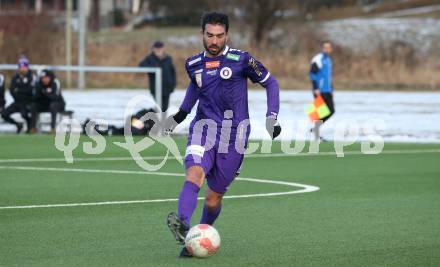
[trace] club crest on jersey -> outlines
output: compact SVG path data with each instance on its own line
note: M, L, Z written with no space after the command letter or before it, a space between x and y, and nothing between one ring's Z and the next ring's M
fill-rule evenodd
M218 68L220 65L220 61L209 61L205 62L205 68L209 69L214 68Z
M229 79L232 75L232 71L231 68L227 67L225 67L220 70L220 74L221 78L225 79Z

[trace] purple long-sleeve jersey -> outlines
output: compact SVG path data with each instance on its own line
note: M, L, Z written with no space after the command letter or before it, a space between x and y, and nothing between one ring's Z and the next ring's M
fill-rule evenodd
M279 111L279 87L277 81L261 63L252 57L249 53L237 49L233 49L226 46L222 54L216 57L207 57L205 52L200 53L187 59L185 65L190 81L186 94L180 109L189 113L197 101L199 101L196 115L191 126L192 127L196 121L203 119L211 119L220 125L225 118L225 111L232 110L232 127L236 127L244 120L249 119L247 81L248 77L254 83L259 83L266 88L267 96L267 111L266 116L277 116Z

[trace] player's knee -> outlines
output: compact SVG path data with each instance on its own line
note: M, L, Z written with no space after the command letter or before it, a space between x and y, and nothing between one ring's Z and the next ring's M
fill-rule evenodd
M49 108L51 112L56 112L61 109L58 107L61 106L57 103L50 103Z
M5 109L0 112L2 113L0 113L2 118L4 119L8 117L9 115L7 110Z
M205 206L210 210L214 210L218 208L221 204L221 200L222 200L221 196L219 196L207 195L205 199Z
M30 111L23 111L25 112L20 112L20 113L23 119L24 118L26 120L30 119L29 112Z
M205 206L210 210L214 210L218 208L219 206L220 208L221 200L217 199L206 199L205 202Z
M200 166L193 166L188 169L186 175L186 180L191 182L201 187L203 184L205 176L203 168Z
M37 113L38 108L37 105L33 104L30 106L30 111L33 113Z

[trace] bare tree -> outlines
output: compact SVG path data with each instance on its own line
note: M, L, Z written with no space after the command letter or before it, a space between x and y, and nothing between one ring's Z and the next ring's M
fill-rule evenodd
M89 29L93 31L99 31L100 27L100 1L98 0L92 0L91 10L91 14L89 17Z
M305 19L307 14L316 12L322 8L330 8L334 6L338 6L350 4L355 0L280 0L226 0L222 1L202 0L149 0L150 8L155 13L161 12L166 15L166 24L180 24L195 25L199 22L200 16L203 12L216 10L228 13L231 17L243 22L250 27L252 42L255 46L261 46L265 41L268 33L281 21L285 18L286 11L292 11L297 14L297 19Z
M284 10L289 6L289 1L277 0L244 0L235 2L239 5L238 7L243 11L243 15L246 22L251 26L252 36L252 41L256 46L260 46L264 41L268 32L275 27L276 24L282 19Z

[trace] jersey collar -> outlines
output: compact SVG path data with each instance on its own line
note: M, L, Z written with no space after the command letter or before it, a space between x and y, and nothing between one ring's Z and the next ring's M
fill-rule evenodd
M229 46L226 45L224 50L222 54L225 55L227 54L229 50Z
M229 50L229 46L227 45L226 44L225 48L222 53L223 56L227 54ZM206 51L204 51L203 56L206 57ZM219 57L217 56L213 58Z

